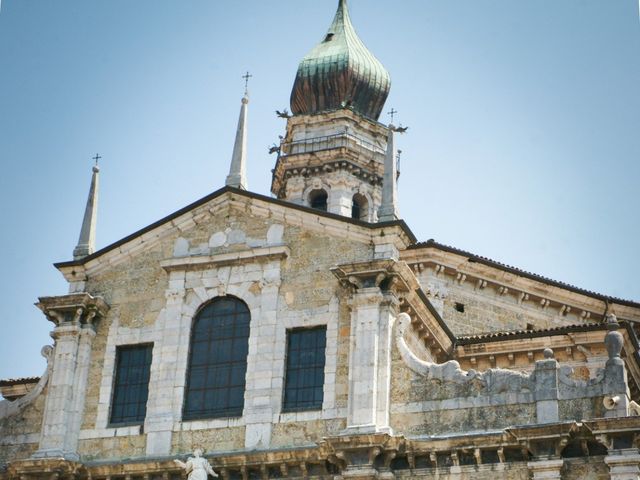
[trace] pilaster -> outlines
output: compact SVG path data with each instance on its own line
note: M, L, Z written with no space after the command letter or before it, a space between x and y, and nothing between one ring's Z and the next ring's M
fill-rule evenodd
M347 430L365 433L372 433L380 429L388 429L388 425L377 425L378 404L378 389L384 386L378 384L378 375L380 368L379 347L378 343L381 324L380 307L383 297L378 287L361 288L353 295L351 306L351 333L349 367L349 389L347 423Z
M37 305L56 326L51 334L55 342L52 360L53 364L43 416L43 422L38 450L34 453L33 458L55 457L73 460L78 460L77 448L80 425L84 409L87 378L90 361L92 340L95 335L93 324L107 314L108 307L100 297L93 297L87 293L82 293L55 297L41 297Z
M277 315L278 298L280 283L280 262L272 262L265 266L264 274L259 302L260 315L252 319L252 331L249 343L249 353L247 369L247 381L243 416L245 420L245 448L267 448L270 444L274 415L280 411L282 381L276 383L271 374L283 368L282 362L276 359Z
M640 455L637 449L626 449L614 451L611 455L606 456L604 460L609 468L610 480L636 480L640 479Z
M544 360L536 362L535 369L535 387L536 415L537 423L542 424L557 422L559 420L558 399L558 366L557 362L553 357L553 351L550 349L544 349Z
M540 459L542 460L531 461L527 463L532 480L552 480L554 479L561 480L561 470L563 466L563 459Z
M388 260L380 264L368 262L360 265L352 265L348 268L355 271L345 277L340 277L346 273L338 267L334 272L352 292L350 297L351 319L351 329L349 367L349 392L347 410L347 433L391 433L389 422L390 396L391 340L393 323L399 312L399 302L397 286L401 284L390 270L384 272L384 268L393 268L394 262ZM372 269L374 265L382 270ZM358 268L364 269L358 272Z

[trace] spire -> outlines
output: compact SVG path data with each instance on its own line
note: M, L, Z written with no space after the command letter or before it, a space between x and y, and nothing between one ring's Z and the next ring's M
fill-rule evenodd
M97 153L95 158L96 162L92 169L92 178L84 216L78 243L73 252L74 259L80 259L92 254L95 250L95 243L98 201L99 169L97 162L100 157Z
M399 218L397 210L397 186L396 182L397 174L397 166L395 157L396 153L395 145L394 132L395 127L390 123L386 154L384 164L384 171L382 193L382 201L378 211L378 221L383 222L396 220Z
M232 159L229 174L226 179L225 185L245 190L247 189L246 170L247 132L246 128L247 114L247 106L249 101L248 92L245 84L245 94L241 101L242 103L238 123ZM248 80L249 75L247 72L245 80Z

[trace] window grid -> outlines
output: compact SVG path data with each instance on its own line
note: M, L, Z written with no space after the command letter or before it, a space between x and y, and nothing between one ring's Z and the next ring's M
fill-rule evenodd
M247 361L250 315L247 306L242 302L232 297L223 297L214 301L202 309L196 317L192 331L191 344L183 418L187 420L236 416L241 416L244 405L245 380Z
M297 329L288 331L285 387L283 407L283 412L291 412L322 409L323 396L326 338L326 326L310 329Z
M116 364L115 381L111 409L110 424L136 424L143 423L145 418L148 395L148 388L153 344L116 347Z

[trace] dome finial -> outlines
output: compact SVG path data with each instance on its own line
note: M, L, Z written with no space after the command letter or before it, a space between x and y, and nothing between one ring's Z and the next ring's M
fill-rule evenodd
M370 119L378 120L390 89L390 78L388 72L361 41L351 23L346 0L340 0L332 23L322 41L313 48L303 59L299 65L291 96L291 110L294 115L305 114L312 114L344 108L348 108Z

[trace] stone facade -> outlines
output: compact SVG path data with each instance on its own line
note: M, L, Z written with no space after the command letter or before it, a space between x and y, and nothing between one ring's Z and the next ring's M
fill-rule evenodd
M200 445L223 478L357 477L362 478L481 478L498 475L502 478L571 478L564 465L575 458L594 466L593 472L624 472L635 467L633 454L616 455L615 443L633 447L640 418L630 416L631 393L626 365L636 360L628 346L632 332L611 320L609 330L589 319L573 331L533 329L529 338L455 336L455 310L448 312L429 299L437 297L422 275L403 260L413 239L403 223L385 224L349 223L336 216L227 188L152 229L84 261L57 265L70 282L70 295L40 298L39 306L54 325L55 348L49 351L50 371L29 395L4 405L0 451L7 468L3 476L26 475L62 460L86 473L100 466L91 476L139 475L178 475L180 471L159 459L181 458ZM213 299L227 294L241 299L250 307L251 323L244 409L242 417L183 421L182 410L192 320L200 307ZM304 412L282 412L287 330L294 328L326 325L325 380L322 409ZM109 426L116 346L153 343L153 357L145 422L137 426ZM494 352L494 361L471 360L466 348L481 345ZM487 286L474 292L478 298L486 297L485 313L500 295ZM581 457L564 457L562 453L576 442L584 446ZM574 348L570 357L565 345L570 336ZM580 424L595 422L586 433ZM464 290L459 281L447 288Z
M405 223L397 218L395 133L403 129L380 124L369 114L383 104L389 89L387 74L361 43L350 24L345 0L341 0L332 29L300 67L294 98L311 108L289 118L272 177L274 199L245 191L246 96L243 103L228 186L114 244L93 252L98 173L95 169L81 241L75 260L55 264L70 285L68 295L39 298L38 306L53 325L53 344L42 349L48 366L41 379L12 380L5 385L10 400L0 401L0 480L204 480L205 469L196 474L184 462L190 453L199 450L222 479L312 478L317 479L640 479L640 359L638 351L640 304L612 298L553 281L432 241L418 243ZM221 299L244 307L249 327L241 409L229 415L186 416L200 314ZM313 375L318 399L309 407L287 408L286 398L291 334L321 330L322 342L313 354L322 359ZM134 421L111 421L119 384L119 351L136 346L151 354L148 366L137 365L147 397ZM219 357L231 365L230 343L227 336ZM384 85L367 84L370 72L387 79ZM333 98L318 98L317 84ZM348 57L358 52L358 72ZM332 111L318 111L326 104L342 106ZM205 381L231 388L213 376ZM311 72L305 65L326 66ZM341 89L331 87L338 77Z

